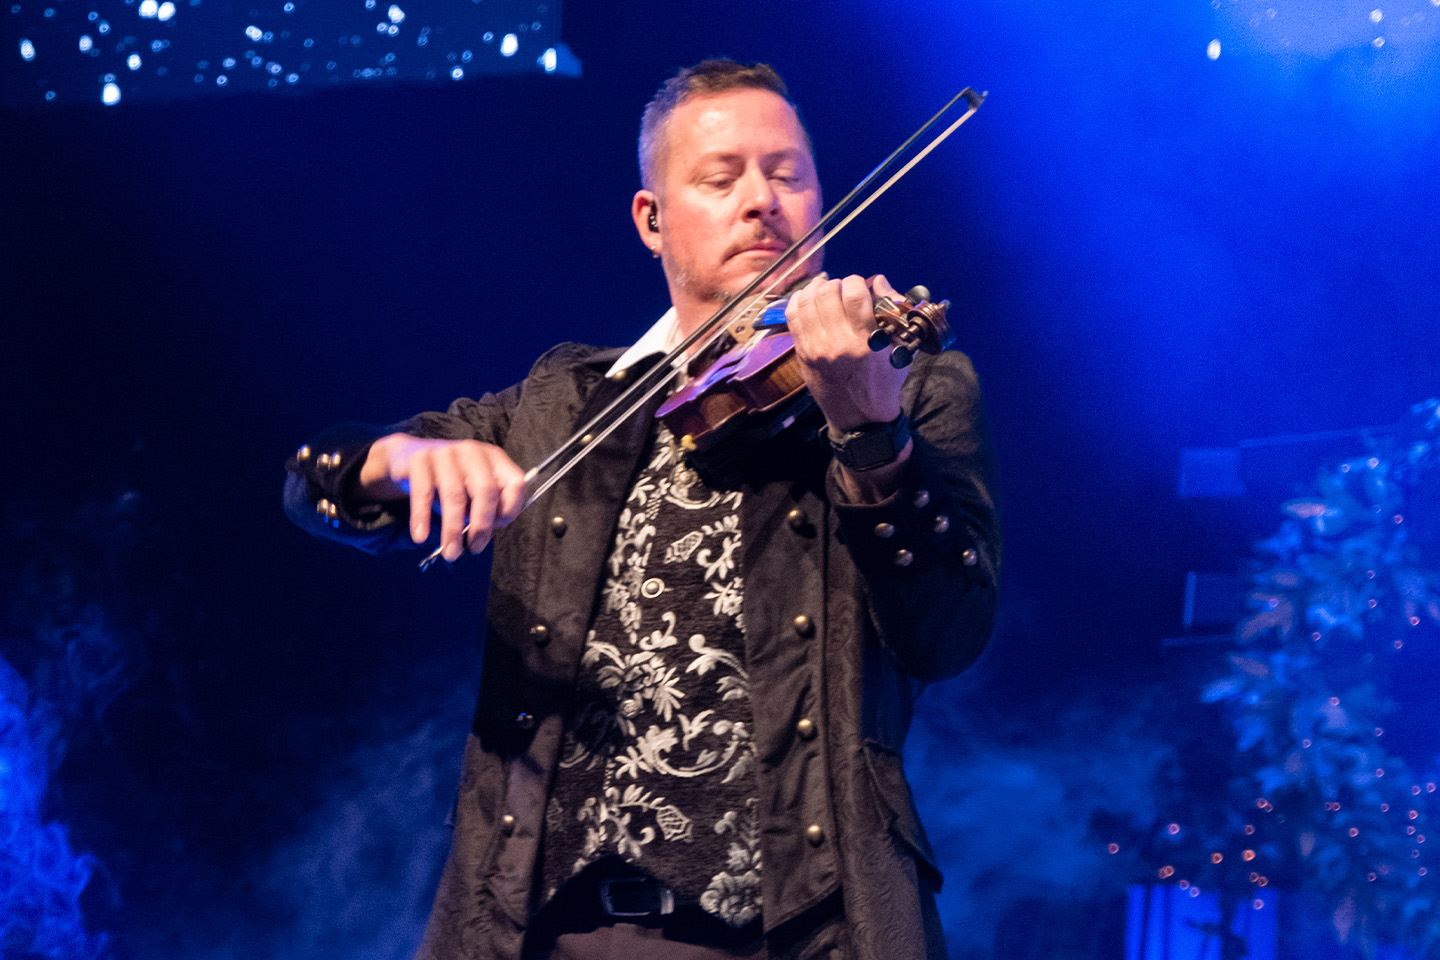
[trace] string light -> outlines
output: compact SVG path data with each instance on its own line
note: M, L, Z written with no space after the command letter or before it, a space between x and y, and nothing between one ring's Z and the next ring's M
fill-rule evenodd
M202 0L115 0L117 11L124 8L128 20L118 44L105 43L112 27L94 10L69 11L58 3L33 8L19 3L7 4L16 23L9 55L30 77L19 85L39 102L92 101L97 92L106 104L119 103L121 81L102 81L98 92L93 58L114 57L122 72L138 81L125 87L125 97L169 99L189 91L231 92L308 84L320 76L332 82L344 79L405 78L444 82L488 73L526 71L574 75L580 65L559 39L558 5L538 3L537 12L551 11L554 19L528 17L513 24L504 4L473 2L416 8L402 0L361 0L366 11L358 22L339 6L280 0L271 5L284 19L268 25L256 19L267 6L246 5L198 19L188 15ZM257 75L227 70L223 83L214 68L191 68L199 59L252 61L258 50L266 51L260 62L282 63L283 70ZM134 59L148 46L154 53L173 44L177 63ZM86 57L55 58L57 40ZM453 59L467 43L470 47L457 76ZM43 20L46 33L37 35L26 24ZM58 93L49 88L57 79L65 84ZM442 34L450 42L444 46L435 42Z

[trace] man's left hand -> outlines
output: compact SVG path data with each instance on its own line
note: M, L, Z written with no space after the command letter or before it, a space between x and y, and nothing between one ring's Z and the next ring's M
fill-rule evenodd
M790 298L785 313L806 384L833 433L844 433L872 423L887 423L901 414L900 393L908 371L891 366L888 351L872 352L867 341L876 328L872 292L865 279L854 275L833 281L822 274ZM877 502L893 493L914 443L907 443L893 464L861 472L841 467L841 486L853 502ZM900 296L882 275L874 278L874 295L893 297Z
M839 279L827 279L823 273L791 297L786 308L786 317L807 386L833 432L849 432L865 424L890 422L901 413L900 392L907 370L892 368L887 351L871 352L867 340L876 328L871 291L865 279L855 275ZM874 294L882 296L899 297L883 275L874 279Z

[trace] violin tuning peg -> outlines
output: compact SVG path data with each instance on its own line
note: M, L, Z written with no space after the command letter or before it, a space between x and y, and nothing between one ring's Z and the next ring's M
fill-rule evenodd
M870 334L867 342L870 350L873 352L878 352L884 349L890 342L889 334L883 329L878 328Z
M907 292L905 296L912 304L930 300L931 294L927 287L920 285L915 285Z
M892 351L889 358L892 366L896 369L903 369L909 366L913 359L914 353L909 347L903 346L897 346Z

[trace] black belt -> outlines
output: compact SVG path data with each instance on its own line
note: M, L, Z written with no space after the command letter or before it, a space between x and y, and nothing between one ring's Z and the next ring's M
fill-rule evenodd
M602 912L611 917L639 917L668 915L675 912L675 897L673 891L653 877L613 877L601 879L598 888L598 897Z
M592 867L565 884L557 894L533 919L526 938L525 957L539 955L562 934L588 932L617 922L664 930L668 939L735 950L750 950L763 934L759 917L738 930L706 912L696 904L683 902L675 892L659 880L647 875L615 875L612 869ZM634 869L622 865L620 871Z

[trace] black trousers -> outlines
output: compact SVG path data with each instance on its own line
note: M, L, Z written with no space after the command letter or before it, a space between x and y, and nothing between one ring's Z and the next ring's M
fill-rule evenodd
M720 945L702 942L690 942L684 926L646 925L628 922L615 922L589 931L560 934L548 947L529 955L536 960L737 960L768 960L763 939L757 935L748 946ZM639 918L646 922L651 918Z

